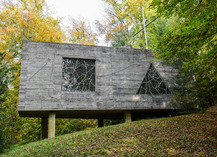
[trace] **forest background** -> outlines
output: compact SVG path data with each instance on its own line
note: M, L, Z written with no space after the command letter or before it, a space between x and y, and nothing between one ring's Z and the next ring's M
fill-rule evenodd
M103 34L105 37L105 42L111 46L116 47L130 45L134 48L148 48L154 50L156 58L165 60L165 64L173 64L179 71L177 78L177 86L174 91L174 99L173 103L178 103L182 105L184 109L192 110L205 108L217 104L217 45L217 11L216 13L217 3L215 0L185 0L181 1L177 0L104 0L106 17L104 21L95 21L95 25L97 32L93 31L88 23L82 18L79 19L71 18L69 27L63 29L60 25L60 19L53 18L49 11L45 0L19 0L15 1L9 0L1 1L0 8L0 148L8 148L13 145L18 144L23 144L35 141L40 140L40 132L41 122L40 118L21 118L17 111L22 50L22 44L23 40L43 41L52 42L63 42L79 44L97 45L98 37ZM56 134L58 135L91 128L96 127L97 120L71 119L57 119ZM146 28L148 38L148 42L146 46L144 30L134 37L132 36L143 27L142 7L145 10L144 15L147 23L158 17L158 19ZM113 121L107 121L110 125Z

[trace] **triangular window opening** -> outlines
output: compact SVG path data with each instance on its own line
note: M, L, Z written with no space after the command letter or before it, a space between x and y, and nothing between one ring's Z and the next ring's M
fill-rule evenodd
M168 94L172 94L170 90L169 90L167 86L163 81L159 74L152 63L151 64L149 68L143 81L142 82L138 91L137 94L149 94L153 95Z

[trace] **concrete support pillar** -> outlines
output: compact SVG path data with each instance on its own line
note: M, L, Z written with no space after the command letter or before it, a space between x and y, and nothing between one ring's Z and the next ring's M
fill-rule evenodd
M132 122L131 111L125 111L124 114L124 119L126 123L131 122Z
M56 114L54 113L49 113L49 117L48 132L48 138L52 138L55 137L55 122Z
M104 123L102 118L99 118L98 121L98 127L104 127Z
M48 138L48 118L46 117L42 117L41 120L41 140Z

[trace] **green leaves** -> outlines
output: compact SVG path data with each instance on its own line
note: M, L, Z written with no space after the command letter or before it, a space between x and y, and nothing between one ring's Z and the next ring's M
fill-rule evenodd
M103 24L98 23L98 27L102 29L99 30L104 30L103 34L104 33L106 38L106 42L111 43L111 45L117 47L127 45L131 45L135 48L144 48L146 47L146 43L144 31L141 31L137 36L133 38L133 35L137 33L143 26L144 28L142 12L142 7L144 7L144 14L146 21L147 19L146 24L155 18L155 10L149 8L150 4L151 4L151 0L112 0L113 1L108 0L104 0L106 3L106 13L108 18L106 20ZM148 43L149 47L153 47L154 43L156 39L154 35L153 34L152 30L155 26L151 25L147 28Z
M153 8L157 8L157 12L162 16L168 17L175 16L180 24L177 25L169 31L167 33L158 44L156 48L157 52L159 56L158 57L172 63L178 62L181 63L178 68L183 76L189 79L188 81L185 79L180 80L183 87L178 90L179 96L177 96L179 103L182 101L180 97L178 97L182 95L183 100L183 104L184 103L199 104L200 107L203 107L216 104L217 91L216 80L217 75L215 71L216 67L217 41L217 20L216 18L217 14L216 10L217 4L215 1L207 0L186 0L182 1L174 0L170 1L166 0L154 0L152 4ZM189 88L183 96L182 94L181 94L184 87ZM185 94L187 95L191 95L191 99L184 97Z

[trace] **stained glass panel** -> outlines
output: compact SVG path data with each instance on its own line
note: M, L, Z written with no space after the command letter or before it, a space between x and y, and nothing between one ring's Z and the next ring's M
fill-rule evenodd
M149 94L154 95L167 94L171 94L170 90L168 88L165 83L164 83L162 79L153 65L154 64L151 64L141 85L137 93L138 94Z
M67 91L95 91L95 60L80 59L64 58L63 59L63 67L62 78L63 76L62 90Z

